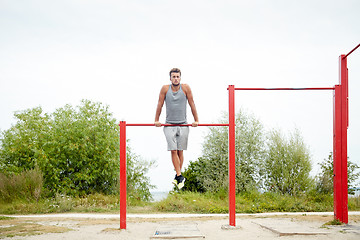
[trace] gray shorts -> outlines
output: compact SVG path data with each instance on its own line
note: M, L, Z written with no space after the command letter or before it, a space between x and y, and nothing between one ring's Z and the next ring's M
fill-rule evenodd
M164 133L167 141L168 147L168 151L175 150L187 150L188 137L189 133L189 127L187 126L181 126L183 127L177 126L169 126L163 128Z

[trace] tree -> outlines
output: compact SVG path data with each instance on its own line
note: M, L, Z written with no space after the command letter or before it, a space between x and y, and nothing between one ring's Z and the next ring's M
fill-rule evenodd
M58 192L70 195L82 195L97 192L107 193L117 192L119 168L119 127L109 110L108 106L86 100L83 100L79 106L75 107L68 105L58 109L53 114L47 114L39 107L15 113L18 122L8 130L1 133L0 163L1 171L10 174L32 169L38 166L43 173L44 181L44 186L52 195ZM128 151L129 181L129 186L138 186L139 181L148 181L144 174L150 165L145 161L141 161L142 168L136 168L138 159L133 156L129 147ZM135 173L144 177L130 178Z
M310 154L298 130L295 130L293 134L291 134L289 139L282 135L281 131L277 130L274 130L270 132L269 140L267 144L268 148L268 151L265 162L265 170L266 174L265 181L265 185L268 190L279 192L283 194L288 194L295 195L308 189L311 185L311 180L310 175L311 167Z
M262 168L265 151L263 128L262 124L253 116L247 115L244 111L240 111L236 116L236 157L235 161L236 167L236 186L237 192L245 191L251 189L260 187L261 182ZM203 144L203 150L202 157L198 158L197 162L189 165L193 167L196 178L195 183L199 185L197 191L204 191L216 192L228 188L228 128L224 127L211 127L207 135ZM219 121L223 123L228 122L226 115Z
M317 176L315 180L316 182L316 188L317 192L328 194L329 193L333 193L333 166L332 151L327 158L323 162L319 163L321 171L321 173Z
M150 179L146 175L151 167L155 165L155 161L148 161L142 158L138 155L132 152L130 147L127 144L127 192L129 197L138 200L143 200L148 201L152 199L152 196L150 190L155 188L155 186L150 184ZM118 185L117 190L120 189Z
M323 160L323 162L319 163L321 172L320 173L316 178L316 190L321 193L333 193L334 188L333 183L333 154L331 151L328 157L328 158ZM359 180L360 174L358 171L360 167L356 164L351 162L348 157L347 165L348 171L348 187L349 189L355 186L353 186L353 185L358 178ZM351 193L351 191L348 192Z
M196 192L205 192L204 186L203 188L201 184L202 183L198 180L199 178L198 176L201 170L202 164L201 158L199 158L198 161L190 161L190 162L188 166L182 174L186 179L186 183L183 188L183 190L187 191Z
M46 147L46 141L47 135L51 129L50 124L50 117L48 114L44 114L40 106L35 108L26 110L19 112L15 112L14 116L17 120L17 123L7 130L0 133L0 152L1 172L6 173L19 173L25 170L33 169L38 164L43 162L45 157L42 150L44 145Z

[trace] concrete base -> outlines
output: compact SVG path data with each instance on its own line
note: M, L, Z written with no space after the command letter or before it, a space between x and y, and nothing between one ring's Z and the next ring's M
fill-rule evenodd
M282 236L303 235L324 235L328 234L327 232L323 231L321 231L321 229L310 227L312 226L307 226L301 225L295 221L293 222L289 222L288 220L284 219L272 219L270 223L268 220L262 219L257 219L251 222L257 224L263 228L264 228Z
M154 234L150 239L202 239L206 237L198 230L197 224L170 224L172 225L167 225L161 226L157 228Z
M222 230L237 230L242 228L239 226L224 225L223 225L221 227Z

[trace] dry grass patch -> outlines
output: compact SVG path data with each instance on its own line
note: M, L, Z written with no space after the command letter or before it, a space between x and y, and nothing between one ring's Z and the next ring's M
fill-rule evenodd
M251 218L249 217L256 218L284 218L295 219L299 221L316 222L320 222L324 223L333 221L334 220L334 216L332 215L308 215L305 213L301 215L279 215L273 214L275 215L261 216L255 216L257 215L249 216L242 216L239 218ZM360 222L360 215L349 215L348 217L349 223L354 222L352 223L356 223Z
M6 220L1 220L0 223L0 239L2 238L9 237L22 236L37 235L49 233L61 233L66 232L71 230L71 229L64 227L58 226L44 225L37 223L34 221L27 221L16 219L10 219Z
M118 224L120 224L119 219L115 219L115 218L113 219L76 219L78 222L78 226L98 225Z

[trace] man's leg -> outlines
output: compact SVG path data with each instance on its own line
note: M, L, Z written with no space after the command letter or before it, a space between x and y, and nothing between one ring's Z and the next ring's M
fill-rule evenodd
M183 152L182 150L173 150L171 151L172 161L176 172L176 176L173 182L180 190L183 186L184 188L184 183L186 179L181 175L181 171L184 159Z
M174 168L177 176L181 175L181 170L183 165L184 159L183 150L172 150L171 152L171 156Z
M171 150L171 156L174 168L176 172L176 174L177 176L181 175L180 159L178 153L178 151L176 150Z
M178 150L177 153L179 158L180 164L180 174L181 172L184 160L184 157L183 150Z

